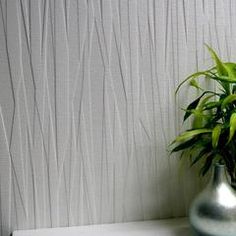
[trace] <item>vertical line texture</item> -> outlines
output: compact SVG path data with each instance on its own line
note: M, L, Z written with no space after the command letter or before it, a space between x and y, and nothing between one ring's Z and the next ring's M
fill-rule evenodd
M184 216L193 197L200 188L201 183L187 167L182 177L178 171L178 159L169 157L167 146L181 128L182 113L179 109L192 94L183 93L175 100L174 93L176 85L190 73L204 68L210 64L203 44L207 43L217 50L225 60L236 60L236 30L233 26L236 21L236 2L231 0L224 1L148 0L37 0L18 0L12 1L0 0L0 220L0 236L6 236L15 229L23 229L117 222Z

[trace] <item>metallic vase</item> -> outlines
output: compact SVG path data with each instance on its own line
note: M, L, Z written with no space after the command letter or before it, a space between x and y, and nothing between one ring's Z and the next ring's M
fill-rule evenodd
M236 236L236 193L228 183L226 175L225 166L217 163L214 167L213 173L210 181L206 188L196 197L192 204L190 208L190 222L193 233L193 235L200 236Z

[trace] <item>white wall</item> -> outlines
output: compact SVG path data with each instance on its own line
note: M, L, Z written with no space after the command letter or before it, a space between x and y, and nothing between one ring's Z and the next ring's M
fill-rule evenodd
M174 158L169 158L166 150L169 142L179 130L182 118L178 108L174 104L174 90L179 81L194 70L203 68L204 64L210 63L203 42L209 43L226 59L236 54L236 2L232 0L190 0L70 0L0 0L0 192L0 205L1 235L5 236L14 229L64 226L161 218L185 215L190 201L199 188L199 182L192 178L191 170L182 177L178 175L178 161Z

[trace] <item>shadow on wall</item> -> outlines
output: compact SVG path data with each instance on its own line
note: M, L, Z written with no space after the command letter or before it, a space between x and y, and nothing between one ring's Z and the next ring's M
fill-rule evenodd
M180 173L179 169L179 159L174 156L169 157L164 144L162 148L158 147L158 153L154 145L144 145L138 147L128 169L129 174L126 180L129 187L128 193L126 193L126 208L128 215L127 220L135 218L137 220L142 220L161 219L173 217L187 216L189 206L192 200L200 188L200 181L194 169L190 169L187 165L183 167L183 173ZM132 209L134 207L137 209ZM129 213L131 214L129 218Z

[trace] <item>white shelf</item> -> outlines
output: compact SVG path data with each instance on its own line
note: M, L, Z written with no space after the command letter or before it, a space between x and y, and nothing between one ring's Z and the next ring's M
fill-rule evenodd
M175 218L177 219L162 220L148 221L144 221L124 223L111 224L95 225L81 226L58 228L41 229L31 230L24 230L14 231L13 236L112 236L110 235L119 236L187 236L191 235L188 223L187 218Z

